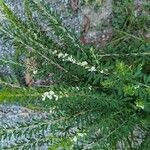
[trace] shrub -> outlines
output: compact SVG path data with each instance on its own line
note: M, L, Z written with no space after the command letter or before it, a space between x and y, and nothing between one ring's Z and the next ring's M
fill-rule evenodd
M58 14L42 1L29 0L25 0L25 20L15 15L7 5L1 0L0 5L1 13L5 16L5 20L0 25L1 38L12 41L15 48L15 55L13 61L5 60L0 62L7 63L12 67L17 78L11 83L1 79L1 83L3 87L0 94L0 99L1 103L6 102L18 102L28 107L50 112L51 116L50 120L46 120L24 125L20 124L17 129L10 128L6 129L1 128L0 139L3 141L13 134L16 138L15 143L0 148L2 149L6 148L13 149L18 148L31 149L35 146L44 142L49 143L49 149L58 149L62 147L65 149L90 149L95 150L112 149L117 149L122 146L125 149L136 149L147 150L150 148L149 133L150 126L149 122L150 104L150 67L150 51L149 53L150 44L144 35L138 34L140 22L142 22L144 28L147 32L148 20L145 16L135 17L133 13L129 18L128 11L122 10L132 10L132 1L126 0L127 1L120 0L114 5L115 9L114 16L112 23L114 27L114 36L111 42L109 43L100 51L93 46L87 46L80 44L75 34L64 26ZM45 86L33 87L25 87L23 80L18 74L23 74L27 67L24 61L28 59L32 60L33 64L28 70L34 80L40 79L45 81L51 72L53 74L54 84ZM34 132L35 136L39 131L43 131L41 135L40 139L36 140L31 137ZM29 134L28 141L19 141L18 137ZM43 132L47 129L51 129L51 134L46 136ZM42 26L43 21L47 26L48 31L43 31ZM55 34L56 39L50 34L51 32Z

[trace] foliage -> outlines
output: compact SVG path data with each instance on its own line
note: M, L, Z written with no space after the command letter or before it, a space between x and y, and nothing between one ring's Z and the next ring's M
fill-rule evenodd
M51 112L51 117L47 120L41 120L37 122L29 124L21 124L16 128L1 129L0 136L2 143L14 134L15 139L13 143L9 145L0 145L2 149L33 149L43 143L47 143L50 149L58 149L63 147L65 149L81 149L85 150L90 149L95 150L112 149L117 149L121 147L124 149L138 149L147 150L150 148L149 141L150 117L149 119L150 107L150 54L149 50L150 46L149 42L144 34L148 29L148 18L145 16L134 17L133 0L123 0L115 1L114 7L114 16L112 23L114 30L114 36L111 42L109 43L100 51L93 46L85 46L80 44L75 34L63 25L58 14L48 5L43 1L25 0L25 20L15 15L7 5L0 0L0 8L1 12L5 17L5 21L0 24L0 30L2 37L13 42L16 51L13 62L9 61L0 61L7 62L13 68L19 84L11 83L6 80L1 79L0 82L3 86L0 92L0 102L17 102L30 108ZM18 73L24 75L25 63L26 59L34 60L36 66L28 69L34 80L47 79L52 72L55 84L50 86L34 87L24 87L22 82L23 78L18 76ZM27 140L18 139L23 135L30 135ZM48 136L44 134L44 130L51 130ZM47 26L46 30L42 28L43 22ZM141 136L137 137L138 132Z

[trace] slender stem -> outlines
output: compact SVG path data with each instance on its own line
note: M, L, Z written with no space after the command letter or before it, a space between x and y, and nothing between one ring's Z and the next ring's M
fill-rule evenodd
M134 57L143 56L150 56L150 52L145 52L141 53L135 53L121 54L117 53L107 54L101 54L97 56L101 57L123 57L130 56Z
M122 36L114 39L111 39L113 40L109 42L106 46L113 44L120 41L121 40L125 39L127 36L125 35Z
M115 30L116 32L121 33L128 36L143 42L145 42L142 38L138 37L126 32L118 30Z

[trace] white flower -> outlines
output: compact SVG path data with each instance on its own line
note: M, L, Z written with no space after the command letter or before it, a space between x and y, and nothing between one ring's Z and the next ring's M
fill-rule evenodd
M102 70L99 72L103 74L104 72L104 70Z
M37 74L37 70L34 70L33 73L35 76Z
M83 61L82 64L82 66L85 66L89 64L85 61Z
M47 98L51 100L53 98L52 95L47 95Z
M77 87L75 88L79 91L80 90L79 87Z
M75 64L76 62L76 60L73 60L72 63Z
M54 95L56 101L57 101L59 97L56 95Z
M57 54L57 50L55 50L51 53L53 54Z
M97 71L96 70L95 66L93 66L89 69L87 70L91 72Z
M67 57L69 55L66 53L65 52L64 57Z
M77 136L76 136L72 139L74 141L72 142L77 142Z
M58 56L58 58L60 58L64 56L64 54L63 53L59 53Z
M83 67L88 65L89 64L85 61L77 63L79 66L83 66Z
M46 97L42 95L42 101L45 101Z
M80 137L83 137L87 134L85 133L78 133L76 134Z
M87 66L86 65L85 69L89 69L91 67Z
M46 92L42 95L42 99L44 102L46 98L50 99L50 100L54 98L56 100L58 100L59 97L53 92L55 91L48 91L50 92Z
M66 60L71 62L75 64L76 62L76 60L71 56L73 55L69 56Z
M68 61L72 61L73 60L72 55L67 58Z
M45 92L42 96L42 101L46 101L45 100L48 95L48 92Z
M90 89L88 90L92 90L92 87L91 86L87 87Z
M49 92L50 95L54 95L55 93L52 91Z

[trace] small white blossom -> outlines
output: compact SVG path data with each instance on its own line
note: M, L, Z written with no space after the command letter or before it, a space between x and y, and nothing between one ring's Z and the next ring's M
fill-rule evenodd
M77 142L77 136L73 137L72 141L75 142Z
M57 50L55 50L51 53L53 54L57 54Z
M90 89L88 90L92 90L92 87L91 86L87 87Z
M90 69L90 67L88 66L86 66L85 69Z
M56 101L57 101L59 97L56 95L54 95Z
M48 96L48 92L46 92L42 95L42 99L44 102L47 96Z
M89 64L85 61L81 62L76 63L80 66L84 66L83 67L88 65Z
M80 90L79 87L77 87L75 88L79 91Z
M61 58L65 55L63 53L59 53L58 56L58 58Z
M89 69L88 70L88 71L93 72L97 71L96 70L95 66L93 66Z
M71 56L73 55L69 56L66 60L72 62L74 65L76 62L76 60Z
M65 52L64 57L67 57L69 55L66 53Z
M102 70L99 72L103 74L104 72L104 70Z
M46 92L42 95L42 99L44 102L46 98L50 99L50 100L54 98L56 100L58 100L59 97L53 92L55 91L48 91L50 92Z
M45 101L46 97L42 96L42 101Z
M79 137L83 137L87 135L86 133L77 133L77 134Z
M55 93L52 91L49 92L50 95L54 95Z
M53 98L52 95L47 95L47 98L51 100Z
M71 62L74 64L77 62L74 60Z
M88 64L85 60L83 63L82 61L82 66L84 66L88 65Z
M35 76L37 74L37 70L34 70L33 73Z

